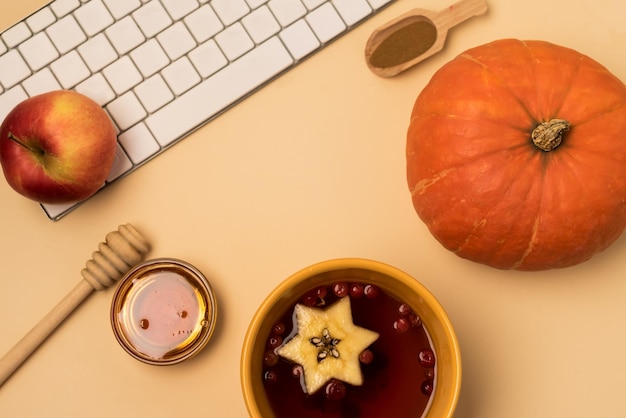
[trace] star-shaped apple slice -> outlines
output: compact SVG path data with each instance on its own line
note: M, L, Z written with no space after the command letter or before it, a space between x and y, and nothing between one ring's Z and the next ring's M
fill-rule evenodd
M294 309L297 334L278 348L276 352L282 357L302 366L306 391L309 395L315 392L331 379L337 379L349 384L359 386L364 383L359 360L359 354L379 338L379 334L375 332L354 324L351 310L350 297L344 297L325 309L310 307L301 304L297 304Z

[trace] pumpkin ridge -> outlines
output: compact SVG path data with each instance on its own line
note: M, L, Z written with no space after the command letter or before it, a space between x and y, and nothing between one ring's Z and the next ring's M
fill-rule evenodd
M468 53L466 53L459 56L459 58L464 58L473 62L481 66L498 80L500 85L503 89L505 91L515 100L524 111L530 120L535 121L538 119L534 116L533 115L529 108L525 105L525 101L517 95L508 83L492 69L486 64L481 61L477 58L473 56Z
M533 252L535 245L537 241L537 236L538 228L540 221L539 217L537 217L534 222L531 236L528 241L528 245L526 249L518 261L513 264L510 268L513 269L518 269L522 266L529 255ZM541 208L541 201L539 206Z
M544 175L539 176L541 183L537 186L541 191L541 197L536 206L533 214L536 218L533 224L532 232L529 235L528 245L522 254L519 260L505 268L516 268L523 263L525 258L532 253L532 249L536 240L537 229L539 224L539 215L542 211L542 207L544 187ZM465 247L469 244L471 239L475 237L476 233L482 228L489 224L488 220L494 216L497 218L502 211L499 202L492 206L482 219L474 225L471 231L469 231L465 240L455 249L450 250L456 254L462 253ZM511 190L515 189L517 183L524 176L517 176L510 183L505 190L500 193L500 197L510 195ZM532 168L533 160L537 159L537 154L530 154L527 163L523 166ZM516 225L510 224L508 231L502 231L502 236L507 236ZM540 157L540 165L544 167L543 163L544 159Z
M610 107L600 108L596 110L591 114L586 115L585 119L573 121L578 125L591 121L608 113L612 113L621 109L626 105L626 87L622 81L611 73L608 69L589 57L581 54L578 59L578 64L576 70L571 79L567 90L568 94L563 99L563 101L556 111L555 114L561 114L563 106L569 102L577 102L569 97L575 90L574 83L580 75L583 64L587 63L587 71L593 74L597 73L604 77L610 77L617 83L614 87L622 90L621 98L615 101L614 105ZM583 79L580 85L589 85L589 80ZM586 113L590 112L587 109Z
M537 125L542 122L546 122L552 119L558 119L563 107L567 102L575 80L579 76L583 57L579 55L573 74L569 77L565 94L560 98L560 102L556 107L552 114L545 117L545 120L540 120L540 117L536 117L535 121ZM533 85L537 87L539 86L538 78L536 74L540 67L538 58L532 53L532 49L528 42L522 41L532 59L531 65L533 69L534 79ZM536 91L537 98L541 96L541 91ZM560 118L566 120L568 118Z
M557 118L556 115L560 115L564 106L568 101L571 93L573 84L575 79L579 76L582 60L581 56L579 59L574 73L570 79L567 88L567 93L561 99L561 103L556 107L553 118ZM562 118L567 120L569 118Z
M520 40L521 45L523 46L526 52L528 64L532 71L532 79L533 77L532 85L534 86L535 90L534 94L537 98L541 97L541 93L539 90L539 77L537 76L538 66L538 61L537 56L533 54L532 49L528 42ZM534 124L533 128L529 132L529 137L532 131L540 124L548 120L541 120L543 118L539 115L532 115L532 111L528 110L529 116L533 119ZM563 102L563 98L561 98L561 104L559 105L559 109L561 107ZM522 97L520 100L525 101ZM548 119L553 119L550 116ZM569 92L569 86L567 90ZM531 141L532 144L532 138Z
M432 186L445 177L451 172L456 170L457 168L453 167L451 168L445 169L434 175L428 178L424 178L417 182L411 190L410 189L411 196L415 196L419 194L424 194L430 186Z
M585 141L575 140L581 136L580 130L585 128L589 123L597 123L600 118L617 118L615 117L611 117L611 114L626 110L626 104L622 104L603 114L600 112L585 120L576 124L576 126L572 126L571 130L568 135L573 139L563 142L560 146L561 148L593 155L599 156L608 161L613 162L619 165L623 164L624 160L620 158L621 154L608 150L600 150L593 144ZM626 124L624 126L626 130Z
M593 122L597 120L598 118L605 117L609 114L620 111L626 107L626 103L619 103L618 106L608 109L599 111L580 121L576 123L576 126L581 126L587 123Z
M529 129L525 126L516 126L510 123L507 129L511 129L511 134L519 135L523 139L516 144L510 142L499 148L485 148L480 154L469 157L466 156L455 163L447 165L437 172L427 177L421 177L419 181L413 183L413 187L409 190L412 197L426 193L427 189L435 184L451 173L461 168L474 164L480 164L482 160L491 158L498 155L507 154L513 152L523 151L530 144L526 139ZM416 116L415 119L441 118L443 119L454 118L466 121L472 123L475 117L446 114L434 112L427 115ZM482 119L487 121L495 127L502 127L502 120ZM412 158L416 155L417 150L411 150L407 152L407 157ZM481 140L477 137L472 140Z
M460 244L454 249L450 249L453 253L459 255L462 251L469 243L471 239L475 236L475 232L486 225L489 214L483 218L483 219L476 223L471 231L467 235L464 241Z
M515 131L521 131L525 134L531 130L533 130L527 126L530 125L535 126L535 119L529 116L529 120L517 125L511 121L492 118L484 115L480 115L480 119L483 121L487 121L500 129L503 125ZM412 123L417 119L423 119L437 117L464 120L471 123L479 117L472 115L464 115L451 113L431 112L427 114L423 113L413 115L410 119L410 123Z
M498 154L509 153L513 151L527 146L527 144L520 144L504 149L491 150L487 152L459 162L457 164L451 165L428 177L421 178L410 190L411 196L420 195L425 193L429 187L435 184L451 173L463 167L469 166L475 163L480 163L480 160L491 157Z
M554 158L557 154L550 152L541 152L542 170L539 178L541 182L540 188L541 192L537 206L531 235L526 249L518 261L511 266L511 269L522 270L528 270L528 267L524 267L525 261L533 252L539 239L539 229L542 219L541 214L546 212L545 201L546 193L548 193L554 188L546 186L546 180L549 170L548 165L558 165L559 170L553 167L551 171L559 171L562 176L564 166L569 168L568 173L581 177L579 172L570 169L576 164L567 163L566 159L577 159L568 153L558 153L559 159ZM582 184L586 179L580 178L578 184ZM565 146L568 145L566 141Z

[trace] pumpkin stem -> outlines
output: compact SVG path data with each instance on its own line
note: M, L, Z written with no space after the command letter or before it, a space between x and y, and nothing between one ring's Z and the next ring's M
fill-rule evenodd
M538 126L536 126L530 135L535 146L546 152L553 150L561 144L564 133L570 131L570 124L568 121L561 119L551 119L553 120L541 122Z

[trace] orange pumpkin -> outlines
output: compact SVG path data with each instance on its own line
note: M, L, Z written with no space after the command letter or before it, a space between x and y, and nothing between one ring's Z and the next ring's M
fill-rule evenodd
M468 50L445 65L436 73L415 101L407 136L407 178L415 209L436 239L445 247L462 257L502 269L539 270L572 266L588 259L614 242L623 231L626 221L626 86L599 63L571 49L541 41L522 41L509 39L497 41Z

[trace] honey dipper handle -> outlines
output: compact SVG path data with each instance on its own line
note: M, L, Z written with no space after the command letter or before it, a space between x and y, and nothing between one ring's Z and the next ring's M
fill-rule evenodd
M93 253L92 257L81 272L83 280L36 325L5 355L0 360L0 387L20 366L73 311L95 290L101 290L107 288L118 280L134 266L142 260L144 255L149 251L149 243L131 224L120 225L119 230L108 233L105 242L99 244L99 250Z
M81 280L75 288L60 302L16 344L13 348L0 359L0 387L21 365L72 312L95 290L87 281Z

